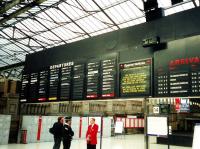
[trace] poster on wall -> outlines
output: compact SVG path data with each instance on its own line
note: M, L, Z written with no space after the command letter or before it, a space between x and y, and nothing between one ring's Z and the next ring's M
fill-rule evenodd
M150 96L151 94L151 74L152 60L150 59L144 59L146 60L132 61L134 62L123 63L119 65L120 73L120 96L123 97L127 97L146 96Z

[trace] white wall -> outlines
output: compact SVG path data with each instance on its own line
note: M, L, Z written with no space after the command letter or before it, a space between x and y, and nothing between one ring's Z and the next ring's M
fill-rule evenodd
M53 140L53 135L49 133L49 130L57 120L57 116L42 116L42 120L41 131L40 139L41 140L37 141L37 137L38 127L39 116L23 116L22 125L21 129L23 129L27 130L27 143L44 142L52 142ZM75 134L74 135L73 139L85 139L86 133L88 126L89 122L89 118L87 117L83 117L81 118L77 116L78 117L72 117L72 128ZM111 119L110 117L106 117L104 118L103 119L103 137L110 137L111 135ZM81 138L79 138L80 130L80 119L82 119L81 132ZM100 134L97 135L100 136Z
M0 115L0 145L7 144L8 144L9 137L10 127L11 119L11 115Z

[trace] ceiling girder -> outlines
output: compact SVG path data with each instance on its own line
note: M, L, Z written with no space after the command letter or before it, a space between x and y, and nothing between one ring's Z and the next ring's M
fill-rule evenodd
M26 1L24 0L11 0L13 1L9 2L0 8L0 14L4 14L5 13L10 9L19 4L22 2Z
M18 47L28 54L30 53L30 52L16 44L15 42L20 43L18 44L25 45L16 40L13 40L12 37L11 37L6 33L4 31L0 31L3 32L9 39L10 37L10 42L14 44L14 45Z
M90 37L92 36L88 33L76 22L68 15L62 10L58 7L57 9L61 11L59 12L62 12L69 20L70 18L71 23L72 22L78 27L89 37Z
M0 20L0 25L2 25L7 22L7 21L12 19L13 18L14 18L23 13L26 12L35 6L39 5L47 0L36 0L32 2L23 7L7 16L4 18Z
M109 15L105 12L103 8L101 8L99 4L94 0L92 0L94 3L104 14L113 24L115 26L119 29L120 29L120 28Z
M197 4L195 0L192 0L193 3L196 8L197 6Z
M9 69L16 67L24 66L25 64L25 62L19 62L21 63L16 63L11 65L3 66L5 67L0 67L0 71L6 70Z

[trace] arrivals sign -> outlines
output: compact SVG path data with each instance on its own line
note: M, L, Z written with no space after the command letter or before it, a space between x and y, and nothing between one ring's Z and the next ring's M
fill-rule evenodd
M158 96L168 96L166 97L173 96L186 96L190 95L191 96L196 96L200 95L200 57L190 57L188 58L184 58L168 60L165 60L165 63L161 61L157 60L157 63L155 67L155 95Z

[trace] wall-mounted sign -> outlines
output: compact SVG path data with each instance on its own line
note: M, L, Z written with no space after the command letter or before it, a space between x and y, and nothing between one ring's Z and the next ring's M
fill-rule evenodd
M155 114L159 114L160 112L160 107L158 106L154 106L153 109L153 113Z
M166 56L162 58L163 57L156 56L157 60L158 58L157 63L155 61L155 92L156 96L195 96L200 95L200 57L190 57L174 59L171 58Z
M68 62L60 64L50 66L50 69L63 68L63 67L72 66L74 65L74 62L72 61L70 62Z

